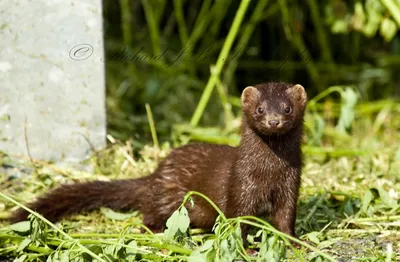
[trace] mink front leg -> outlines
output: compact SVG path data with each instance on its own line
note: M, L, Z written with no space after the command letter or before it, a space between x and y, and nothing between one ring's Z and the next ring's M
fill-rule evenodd
M286 198L286 201L279 203L275 204L274 207L274 212L271 216L270 218L272 223L276 228L282 232L292 236L296 237L295 231L296 211L297 197L293 198L289 198L291 199Z

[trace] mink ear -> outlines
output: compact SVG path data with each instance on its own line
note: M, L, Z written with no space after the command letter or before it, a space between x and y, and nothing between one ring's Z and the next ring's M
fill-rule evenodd
M241 97L241 101L243 106L246 106L252 103L252 101L254 101L258 99L259 93L258 89L252 86L247 86L243 91Z
M307 94L303 86L299 84L297 84L292 87L288 89L288 93L295 99L298 101L301 106L305 107L305 106L307 102Z

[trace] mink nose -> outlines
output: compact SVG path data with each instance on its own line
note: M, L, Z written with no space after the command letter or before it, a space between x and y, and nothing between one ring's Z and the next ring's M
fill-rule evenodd
M270 126L270 127L275 128L279 125L279 120L269 120L268 123Z

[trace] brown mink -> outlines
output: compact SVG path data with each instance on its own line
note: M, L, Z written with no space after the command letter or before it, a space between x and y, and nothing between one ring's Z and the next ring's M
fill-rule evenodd
M298 198L302 161L301 145L303 130L303 118L307 100L306 92L301 85L271 82L247 87L243 91L241 97L243 115L241 141L238 147L198 143L190 144L174 149L159 165L151 175L137 179L117 180L108 182L98 181L68 185L62 185L27 206L54 222L69 215L102 207L107 207L119 210L138 210L143 214L144 224L155 231L163 230L167 218L180 206L187 191L197 191L206 195L218 205L228 218L246 215L263 216L282 232L295 236L296 203ZM208 203L199 198L194 198L194 206L188 208L192 227L211 229L218 214ZM22 209L18 209L9 220L13 222L25 220L30 213Z

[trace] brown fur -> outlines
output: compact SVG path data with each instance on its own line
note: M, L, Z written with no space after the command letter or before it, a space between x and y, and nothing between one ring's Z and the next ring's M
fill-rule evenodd
M138 179L105 182L97 181L72 185L63 185L28 206L53 222L69 215L102 207L108 207L114 209L136 209L142 212L145 225L155 230L162 230L168 217L175 211L182 202L184 195L189 191L198 191L210 197L229 218L244 215L264 216L280 230L291 235L295 235L294 228L302 162L301 149L303 118L307 97L302 86L283 83L268 83L246 88L242 94L243 116L241 144L237 147L206 144L190 144L173 150L167 158L162 161L152 175ZM209 229L214 225L217 214L209 204L199 198L195 198L194 207L188 207L192 226ZM25 210L19 209L11 218L12 222L25 220L28 214ZM275 128L268 123L279 120ZM291 110L284 111L290 105Z

